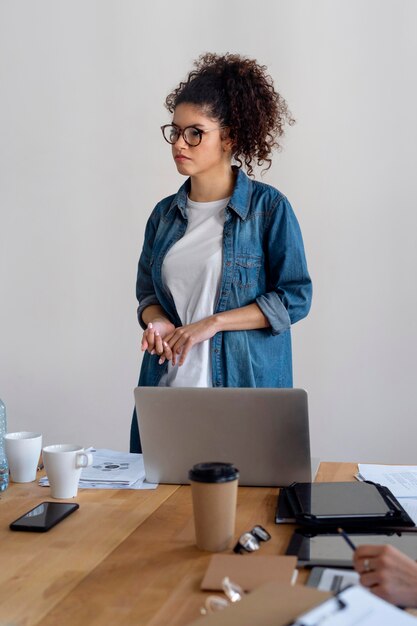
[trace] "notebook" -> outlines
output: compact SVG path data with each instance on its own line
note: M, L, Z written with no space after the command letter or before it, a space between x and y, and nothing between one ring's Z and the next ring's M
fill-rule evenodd
M191 388L139 387L135 390L135 398L145 471L147 481L159 483L188 484L188 470L196 463L217 461L233 463L240 471L239 484L245 486L289 486L293 481L306 482L311 481L311 468L307 393L301 389L233 388Z
M298 573L296 556L269 555L251 555L251 558L245 558L240 555L222 554L214 554L211 558L203 579L201 585L202 590L222 591L222 582L224 577L228 576L230 580L242 587L244 591L248 592L268 582L273 581L291 584L295 581Z

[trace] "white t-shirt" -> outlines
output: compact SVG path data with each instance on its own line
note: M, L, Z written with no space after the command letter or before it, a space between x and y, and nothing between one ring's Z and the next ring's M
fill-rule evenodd
M213 314L218 295L222 270L222 245L225 211L229 198L211 202L195 202L187 198L188 227L184 235L168 252L162 264L162 278L164 286L172 295L179 316L183 325L198 321ZM210 341L204 341L192 347L181 367L168 362L168 370L159 383L160 386L192 387L212 387Z

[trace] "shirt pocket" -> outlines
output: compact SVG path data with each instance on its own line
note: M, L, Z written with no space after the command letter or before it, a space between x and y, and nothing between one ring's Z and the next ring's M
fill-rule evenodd
M236 256L233 280L233 284L240 289L248 289L253 287L257 283L262 262L262 258L261 256L245 254L240 254Z

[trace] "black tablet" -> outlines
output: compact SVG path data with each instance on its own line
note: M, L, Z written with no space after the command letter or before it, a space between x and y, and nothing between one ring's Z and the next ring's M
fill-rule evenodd
M344 482L324 483L294 483L285 489L289 506L297 522L309 526L323 527L330 531L332 527L357 528L367 532L382 526L414 526L414 523L391 492L385 487L371 482Z
M296 530L293 534L286 552L287 555L294 555L298 557L298 565L306 567L320 566L327 567L353 568L352 558L353 552L341 535L328 533L309 536ZM390 534L365 534L353 533L349 535L355 546L367 544L376 545L389 544L394 546L414 560L417 560L417 533L398 532Z

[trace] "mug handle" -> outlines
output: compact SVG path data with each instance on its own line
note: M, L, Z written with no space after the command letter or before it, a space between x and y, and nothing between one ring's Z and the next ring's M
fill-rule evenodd
M81 452L77 454L76 459L76 467L79 468L83 468L87 467L91 465L93 461L93 455L89 452Z

